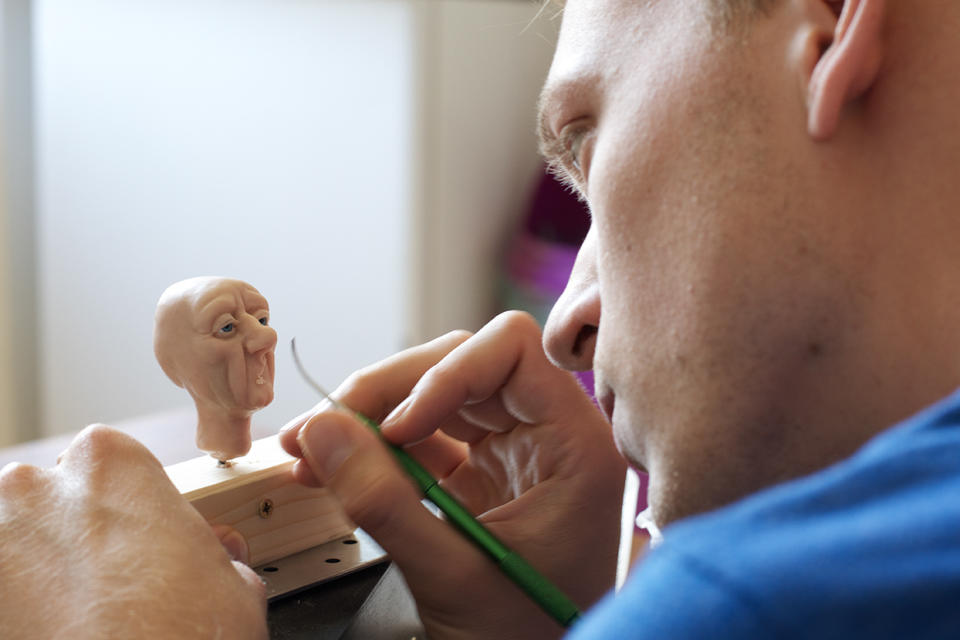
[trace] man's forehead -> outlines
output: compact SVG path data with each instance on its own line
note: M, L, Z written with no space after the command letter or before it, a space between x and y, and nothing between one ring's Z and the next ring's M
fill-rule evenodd
M623 0L571 0L565 6L558 42L549 75L550 79L566 77L585 66L591 66L596 58L604 57L604 48L610 41L609 34L611 17L625 10L619 7Z
M571 0L565 7L558 43L544 89L541 95L541 105L547 107L554 101L568 98L571 92L594 86L605 77L617 72L632 55L631 46L647 37L646 30L649 26L651 0Z
M548 163L554 163L561 152L557 146L557 129L562 125L560 116L577 117L585 114L577 112L589 97L602 90L603 79L615 70L620 61L616 50L622 46L618 41L621 36L611 32L611 24L619 13L624 11L624 0L571 0L566 6L557 46L546 82L540 94L537 118L541 149ZM633 11L632 5L641 3L633 2L626 9Z
M702 5L713 0L569 0L564 11L558 42L549 76L558 79L578 74L584 70L616 68L626 63L646 44L652 41L668 42L690 26L691 22L708 14Z

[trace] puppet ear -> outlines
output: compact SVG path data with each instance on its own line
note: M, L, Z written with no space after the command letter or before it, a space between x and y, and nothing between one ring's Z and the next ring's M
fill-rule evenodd
M845 0L837 20L832 40L813 66L807 90L808 120L808 132L814 139L823 140L830 138L836 132L844 107L858 98L871 87L877 77L882 57L882 32L884 13L884 0Z

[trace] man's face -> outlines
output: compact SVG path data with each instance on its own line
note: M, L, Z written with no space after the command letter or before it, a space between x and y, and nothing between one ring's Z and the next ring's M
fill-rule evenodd
M194 279L182 292L178 312L183 314L183 323L171 324L170 332L176 332L178 377L198 403L202 402L239 414L249 413L268 405L273 399L274 354L277 338L276 333L269 325L269 307L265 298L253 287L241 281L221 278Z
M845 410L858 394L848 379L858 374L856 333L868 295L853 275L866 259L857 248L870 225L854 211L839 216L824 203L842 203L808 139L800 74L790 72L791 38L780 13L754 19L750 28L729 36L713 32L703 0L640 3L633 0L571 0L567 5L557 51L545 89L541 128L548 157L553 153L590 204L593 225L568 288L552 314L544 341L553 359L573 368L595 367L598 399L612 421L616 442L628 459L651 473L650 500L660 524L719 506L766 485L807 472L850 452L863 436L844 422L864 417ZM599 325L595 344L584 324Z

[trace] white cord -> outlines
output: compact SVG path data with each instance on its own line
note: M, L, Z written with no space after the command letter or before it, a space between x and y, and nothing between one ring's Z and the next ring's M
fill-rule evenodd
M639 476L636 471L628 468L625 480L621 516L620 539L618 551L615 588L618 592L625 582L631 566L634 531L640 484Z

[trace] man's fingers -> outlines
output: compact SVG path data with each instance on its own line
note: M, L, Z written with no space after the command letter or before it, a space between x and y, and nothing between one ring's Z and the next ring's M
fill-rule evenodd
M471 334L465 331L452 331L429 342L405 350L371 366L365 368L349 377L332 395L348 407L378 421L383 419L392 409L406 397L422 375L450 352L469 338Z
M210 527L231 559L232 566L243 581L252 592L255 599L263 608L263 614L266 615L266 588L264 582L248 564L249 560L249 546L243 535L228 525L217 524Z
M510 413L503 403L499 393L478 403L471 404L460 409L459 416L470 424L486 432L494 432L505 433L512 430L518 423L518 419Z
M210 526L213 532L232 560L247 564L249 560L249 548L245 538L231 526L223 524L217 524Z
M460 345L435 366L425 373L409 396L383 423L384 434L391 442L413 442L425 437L453 414L462 410L465 418L487 426L489 430L500 431L519 422L534 424L549 421L552 412L568 411L571 401L586 400L582 390L571 375L556 368L547 358L542 349L540 328L532 317L522 312L506 312L490 322L467 343Z
M314 488L323 487L323 483L317 479L306 460L302 458L296 460L291 470L294 480L300 484L305 486ZM298 449L299 452L299 444Z
M266 588L262 579L247 564L233 559L232 563L233 567L248 586L254 593L258 601L262 603L264 616L266 611Z
M314 415L326 407L332 406L328 401L323 400L311 409L299 415L290 421L280 429L278 437L282 448L290 455L298 458L302 457L297 438L299 431L306 422Z
M463 463L469 457L469 446L463 442L453 438L442 432L438 432L417 444L405 447L405 450L421 463L431 475L439 479L445 478Z
M414 445L404 448L407 452L414 456L433 476L439 479L445 478L467 459L468 453L467 445L442 433L435 433L430 437ZM316 476L305 459L299 459L293 464L292 475L297 482L308 487L323 487L324 485Z
M97 469L106 464L110 464L112 469L137 469L137 478L149 478L154 481L161 476L171 490L176 491L167 478L162 466L155 456L141 443L126 433L102 424L93 424L82 430L59 457L55 471L62 472L73 470L80 471L82 477L95 478Z
M471 334L465 331L453 331L426 343L405 350L353 374L333 392L332 396L345 406L375 420L380 420L398 404L402 401L425 372L454 348L469 338ZM296 457L302 457L298 440L299 432L311 417L333 407L329 401L323 400L313 408L290 421L280 431L280 443L286 452Z
M314 416L300 430L299 445L311 470L318 480L335 493L350 518L379 542L405 573L419 574L421 579L429 575L436 562L455 562L471 552L469 543L461 539L451 527L424 508L418 491L398 466L380 438L350 414L340 411L329 411Z

